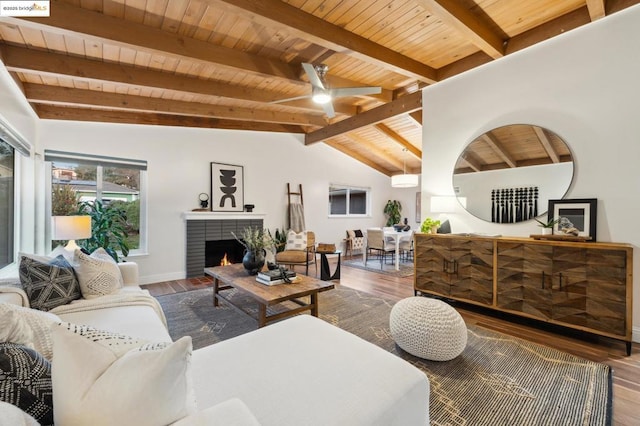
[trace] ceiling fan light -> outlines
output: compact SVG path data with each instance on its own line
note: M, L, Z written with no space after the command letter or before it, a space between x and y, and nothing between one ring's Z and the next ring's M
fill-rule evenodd
M395 175L391 177L391 186L395 188L406 188L417 187L419 182L419 176L416 174L403 174L399 175Z
M330 102L331 101L331 97L329 93L324 91L318 90L313 92L312 100L316 103L321 104L325 104Z

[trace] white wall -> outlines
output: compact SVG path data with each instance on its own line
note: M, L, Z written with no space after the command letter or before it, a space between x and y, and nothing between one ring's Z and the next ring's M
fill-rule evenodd
M291 183L295 189L302 183L307 228L316 232L318 242L335 243L340 245L347 229L364 229L371 226L381 226L385 220L382 211L387 199L403 197L406 191L392 191L389 178L321 143L304 147L301 135L220 130L73 122L42 120L39 127L42 136L42 148L148 160L148 255L133 258L140 266L142 282L147 283L185 277L185 223L181 217L182 213L198 207L198 193L210 193L210 161L244 165L245 203L255 204L255 213L266 213L265 226L273 231L286 225L286 182ZM372 188L372 218L328 219L328 183L352 185ZM415 211L414 201L406 205L409 211Z
M640 97L640 6L634 6L623 11L425 89L423 100L423 149L422 180L423 196L453 194L451 179L452 170L458 156L473 137L499 126L517 123L528 123L548 128L566 141L574 155L576 167L573 184L565 198L598 198L597 237L599 241L625 242L634 245L634 269L639 270L640 221L638 221L640 176L638 161L640 157L640 123L638 106ZM483 232L514 236L526 236L537 231L535 222L510 225L491 224L478 219L465 212L459 212L451 222L455 232ZM633 312L634 341L640 340L640 309ZM634 278L634 299L640 302L640 274ZM428 215L428 203L423 203L423 216Z

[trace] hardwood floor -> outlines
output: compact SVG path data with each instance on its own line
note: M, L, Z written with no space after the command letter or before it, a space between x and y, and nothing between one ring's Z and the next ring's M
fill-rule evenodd
M616 340L559 328L549 330L548 325L541 324L501 314L486 312L479 308L454 302L452 304L461 314L468 324L474 324L561 350L577 356L610 365L613 370L613 425L634 426L640 425L640 344L633 343L631 356L626 356L625 343ZM341 270L341 278L336 284L367 292L392 300L399 300L413 295L413 277L400 278L343 266ZM182 292L213 285L209 278L204 277L192 279L178 280L145 285L152 295L158 295Z

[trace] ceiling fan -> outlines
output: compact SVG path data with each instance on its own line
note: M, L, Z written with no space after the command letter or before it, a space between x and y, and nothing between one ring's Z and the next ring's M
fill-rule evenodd
M329 67L325 64L314 65L309 63L302 63L302 66L307 75L312 86L312 91L310 95L306 95L274 101L270 103L282 103L299 99L310 98L316 103L322 106L328 118L334 118L335 112L332 103L333 98L374 94L381 94L381 87L374 86L358 87L330 88L325 79Z

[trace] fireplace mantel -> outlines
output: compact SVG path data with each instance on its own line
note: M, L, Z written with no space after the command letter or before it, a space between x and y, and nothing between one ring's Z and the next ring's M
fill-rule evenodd
M202 212L190 211L182 213L182 217L184 221L197 220L229 220L264 219L266 216L266 214L250 212Z

